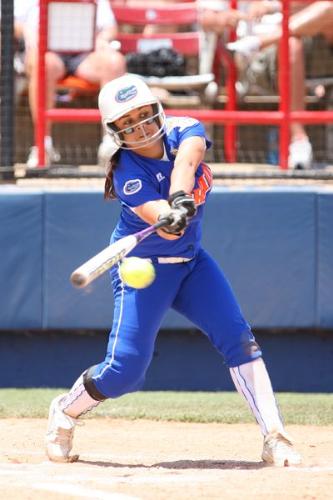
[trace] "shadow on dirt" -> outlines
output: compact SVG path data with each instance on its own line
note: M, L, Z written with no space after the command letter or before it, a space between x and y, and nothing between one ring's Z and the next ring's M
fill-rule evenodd
M256 470L264 468L267 466L264 462L238 461L234 460L182 460L166 462L160 462L152 465L119 463L104 461L97 461L79 459L78 463L102 467L121 468L145 468L143 469L161 468L178 470L193 469L216 469L233 470L231 469L240 470Z

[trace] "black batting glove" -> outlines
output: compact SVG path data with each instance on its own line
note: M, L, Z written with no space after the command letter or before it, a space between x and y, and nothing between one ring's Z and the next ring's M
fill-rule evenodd
M182 209L174 208L176 209L171 209L167 212L163 213L159 215L158 220L166 220L168 224L160 229L169 234L173 234L179 236L181 235L183 230L187 227L187 216L186 212Z
M196 214L197 208L196 210L196 205L192 196L188 194L183 191L177 191L169 196L168 202L172 209L183 209L186 213L186 217L192 217Z

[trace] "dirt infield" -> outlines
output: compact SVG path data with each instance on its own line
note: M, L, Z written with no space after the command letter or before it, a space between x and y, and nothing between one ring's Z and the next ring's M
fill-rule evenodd
M0 497L8 499L76 499L83 498L113 500L134 500L247 499L310 499L333 499L333 427L293 426L288 428L305 460L302 466L281 469L264 466L260 460L262 441L257 426L251 425L198 424L146 421L142 420L130 421L101 418L97 419L89 418L76 431L74 452L80 453L79 462L69 464L54 464L45 459L43 443L46 421L41 419L0 419L1 448L0 453Z

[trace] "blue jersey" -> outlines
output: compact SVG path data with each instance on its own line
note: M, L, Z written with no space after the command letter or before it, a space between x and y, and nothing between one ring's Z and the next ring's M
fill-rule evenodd
M201 164L196 172L193 196L198 206L198 212L191 220L183 236L175 240L167 240L155 234L146 238L133 250L132 255L152 259L155 270L155 279L151 285L142 289L133 288L123 281L118 263L110 269L114 298L114 316L105 360L91 368L91 382L94 389L94 399L115 398L127 393L139 390L143 387L146 372L153 357L155 340L165 314L170 307L184 316L209 337L213 346L223 355L228 366L234 368L233 377L237 378L241 391L245 385L250 404L254 404L254 398L239 367L259 358L261 354L249 325L244 318L230 286L222 271L217 264L201 246L201 223L204 205L212 185L211 172L205 164ZM119 162L114 171L114 188L122 207L120 220L112 234L112 241L141 230L148 226L133 212L133 208L153 200L167 199L169 195L170 179L177 150L184 139L195 136L205 137L203 126L191 118L169 118L167 122L164 138L165 156L160 160L146 158L130 150L122 150ZM178 257L190 259L181 262L170 259L161 260L157 257ZM265 415L259 414L265 430Z
M162 159L153 159L142 156L132 150L122 150L115 170L113 179L116 195L120 202L122 207L120 219L111 237L111 242L144 229L148 225L134 213L133 208L153 200L168 199L170 187L170 179L176 154L180 145L184 139L195 136L203 137L206 141L206 146L210 147L211 143L206 137L203 125L195 119L185 117L181 118L169 117L166 121L166 129L163 138L165 154ZM201 223L204 204L212 185L212 176L209 167L202 163L196 171L194 188L192 193L198 208L197 213L191 220L183 236L175 240L166 240L155 233L142 242L129 254L141 257L176 256L192 258L196 255L200 247L201 233Z

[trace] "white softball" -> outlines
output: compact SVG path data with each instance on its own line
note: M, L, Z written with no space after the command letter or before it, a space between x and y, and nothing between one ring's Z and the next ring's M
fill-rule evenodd
M155 279L155 270L153 265L150 260L136 257L130 257L124 258L120 266L120 275L123 282L130 287L140 289L148 287Z

